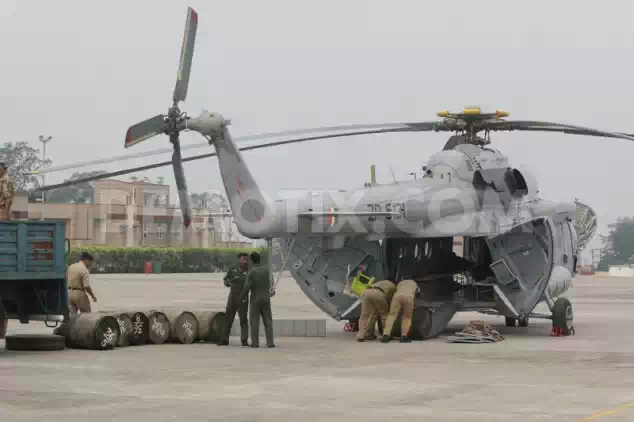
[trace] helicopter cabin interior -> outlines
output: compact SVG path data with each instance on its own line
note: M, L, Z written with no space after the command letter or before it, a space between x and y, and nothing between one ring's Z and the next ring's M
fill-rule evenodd
M539 218L523 224L500 236L420 238L388 238L380 241L382 258L377 261L375 256L368 254L361 263L369 275L379 274L397 282L406 279L415 279L420 289L419 301L434 302L456 299L477 305L496 301L496 289L512 299L520 295L521 301L536 302L537 297L531 296L541 294L539 289L533 289L549 279L551 265L561 265L574 272L575 264L574 247L570 235L574 228L569 221L557 221L551 232L544 219Z
M454 298L456 294L470 301L495 301L493 290L486 282L488 278L495 282L495 276L490 266L493 261L484 237L443 237L441 238L390 238L382 241L383 260L387 278L397 281L405 279L412 279L416 281L421 291L420 297L424 300L441 300ZM478 281L478 285L474 285L473 281Z

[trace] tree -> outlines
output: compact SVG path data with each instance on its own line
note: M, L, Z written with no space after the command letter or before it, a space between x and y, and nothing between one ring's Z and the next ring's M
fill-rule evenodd
M617 219L617 222L608 226L610 233L606 236L601 236L601 240L604 246L602 250L602 257L599 266L599 271L607 271L610 265L621 265L634 264L634 217L625 217Z
M55 203L95 203L95 182L85 182L73 186L69 186L54 190L47 194L46 202ZM65 180L65 182L72 181L94 176L98 176L107 173L104 171L94 171L92 172L84 172L74 173L70 178Z
M19 141L14 144L13 142L6 142L0 153L0 159L9 170L9 174L17 192L25 192L32 188L41 186L41 181L37 175L28 175L27 173L39 170L51 164L51 159L43 160L38 157L39 150L30 146L25 141Z

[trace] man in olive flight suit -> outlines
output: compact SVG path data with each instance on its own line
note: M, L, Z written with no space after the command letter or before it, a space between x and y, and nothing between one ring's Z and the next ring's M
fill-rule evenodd
M250 311L249 320L251 327L251 347L259 347L259 326L261 316L266 335L267 346L270 348L275 347L273 333L273 325L271 303L271 299L270 273L267 263L260 264L260 253L254 252L250 255L254 268L250 268L247 278L247 282L241 296L246 296L250 291Z
M364 291L361 297L361 313L359 323L359 331L357 335L357 341L362 342L366 339L376 339L375 330L375 326L378 318L384 328L385 326L390 304L393 296L396 290L395 284L389 280L382 280L374 283Z
M230 292L227 301L225 316L225 323L222 340L217 345L224 346L229 344L229 339L236 312L238 313L240 321L241 335L241 340L242 346L248 346L248 298L245 294L242 298L241 293L246 283L248 268L248 255L245 253L238 254L239 262L237 267L230 269L224 277L224 285L230 288Z

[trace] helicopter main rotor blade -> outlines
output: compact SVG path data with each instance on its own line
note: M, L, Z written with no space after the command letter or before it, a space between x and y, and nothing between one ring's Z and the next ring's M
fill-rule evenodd
M165 121L165 116L160 114L134 125L129 128L126 135L124 147L128 148L154 136L164 133Z
M608 132L596 129L558 123L538 121L496 121L494 122L487 122L486 129L496 131L534 131L557 132L568 134L592 136L621 139L634 141L634 136L632 135L616 132Z
M242 136L233 138L236 143L240 143L250 141L269 138L298 135L313 133L350 130L360 130L386 128L396 128L408 125L412 126L421 124L423 123L395 123L373 124L359 124L311 128L272 132ZM46 174L66 170L90 166L98 164L103 164L139 158L144 158L148 156L172 153L174 148L169 147L132 154L124 155L63 165L49 167L45 169L38 170L36 174ZM204 148L209 148L209 142L205 141L192 145L181 145L181 151Z
M239 148L240 151L246 151L283 145L306 142L314 140L353 136L401 132L419 132L416 128L404 126L399 128L391 128L352 132L297 138L288 140L271 142L267 143ZM58 184L39 187L33 190L35 192L40 192L53 190L75 185L113 177L116 177L132 173L149 170L166 166L172 165L173 161L165 161L159 163L151 164L107 173L100 175L64 182ZM216 156L216 153L208 153L181 159L182 162L188 162Z
M196 34L198 23L198 14L193 8L189 7L188 10L182 46L180 62L177 75L177 80L174 91L173 100L175 104L186 99L192 64Z
M365 130L305 137L267 143L239 148L239 150L243 151L304 142L314 140L374 134L406 132L443 131L454 131L452 127L440 121L410 123L394 124L386 128L378 128L383 125L376 125L377 129L373 130ZM487 123L487 129L496 131L513 130L555 132L583 135L619 138L634 141L634 136L622 133L612 133L591 129L553 123L532 121L496 121ZM36 192L48 191L78 184L152 169L170 165L172 160L154 164L146 165L76 180L40 187L33 190ZM182 163L216 156L215 152L182 159Z

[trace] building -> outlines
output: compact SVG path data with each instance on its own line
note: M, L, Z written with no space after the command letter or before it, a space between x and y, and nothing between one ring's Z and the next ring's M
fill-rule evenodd
M609 273L608 271L609 276L628 277L634 277L634 267L630 265L611 265L613 266L609 266Z
M100 180L95 183L95 204L68 204L29 202L26 196L16 196L12 210L13 218L20 219L48 219L65 220L67 224L66 235L73 245L149 246L156 247L250 247L253 241L239 235L232 216L217 216L209 215L224 212L229 213L229 210L213 209L192 209L192 224L188 229L184 229L180 208L172 203L169 186L140 181L130 182L115 180Z

